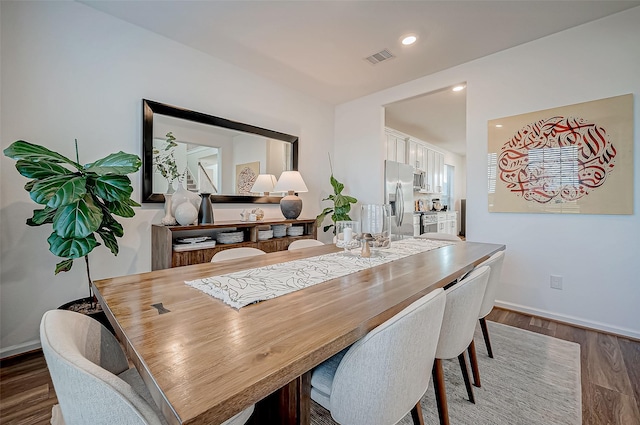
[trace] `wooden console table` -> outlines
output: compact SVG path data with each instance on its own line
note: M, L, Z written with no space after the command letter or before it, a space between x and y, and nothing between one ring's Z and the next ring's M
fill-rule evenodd
M272 219L253 222L233 221L220 221L213 224L182 226L172 226L152 225L152 270L157 270L209 262L215 253L227 249L239 247L254 247L267 252L283 251L287 249L290 243L299 239L315 239L317 235L316 219L298 219L294 220L280 219ZM213 247L204 247L181 251L174 250L173 246L177 238L207 236L214 239L219 232L228 230L243 231L243 242L226 244L218 243ZM278 225L285 224L295 226L302 226L304 230L302 236L292 236L276 237L265 240L258 240L258 229L262 226Z

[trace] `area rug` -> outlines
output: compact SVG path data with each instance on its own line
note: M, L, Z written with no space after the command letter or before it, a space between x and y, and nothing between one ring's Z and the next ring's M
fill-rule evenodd
M476 405L468 401L459 365L457 359L444 361L446 387L450 421L452 425L564 425L581 424L580 349L578 344L492 322L487 322L494 352L493 360L487 356L480 327L477 327L475 338L482 388L474 387ZM421 403L426 424L439 424L433 385L432 381ZM311 420L312 425L335 425L330 413L312 401ZM407 415L398 424L407 425L413 424L411 416Z

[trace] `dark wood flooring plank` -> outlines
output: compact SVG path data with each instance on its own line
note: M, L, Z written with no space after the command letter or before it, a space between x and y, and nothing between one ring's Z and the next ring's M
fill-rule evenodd
M616 337L611 335L599 333L594 331L587 331L587 350L590 381L595 384L635 398L622 356L622 353Z
M632 341L628 339L619 337L618 341L622 354L626 369L634 394L636 401L636 405L640 411L640 342Z

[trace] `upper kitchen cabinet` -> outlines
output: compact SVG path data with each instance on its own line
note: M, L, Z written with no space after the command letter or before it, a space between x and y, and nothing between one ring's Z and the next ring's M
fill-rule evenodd
M444 175L444 154L433 149L424 142L416 138L386 127L385 132L387 143L387 155L386 159L411 165L414 169L425 173L424 186L421 192L426 193L441 193L443 189Z
M407 163L407 137L403 137L390 131L386 131L387 148L387 152L386 159L402 163Z

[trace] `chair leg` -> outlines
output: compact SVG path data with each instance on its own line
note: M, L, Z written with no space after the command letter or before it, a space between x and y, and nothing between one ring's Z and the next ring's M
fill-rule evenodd
M484 339L487 349L489 358L494 358L493 354L490 340L487 326L485 318L481 318L479 319Z
M464 350L458 357L463 376L465 384L469 398L469 401L475 404L475 400L471 383L466 362Z
M475 347L474 340L472 340L467 350L469 355L474 382L475 387L481 387L480 377Z
M414 425L424 425L424 421L422 413L422 409L419 400L417 403L411 411L411 415L413 420Z
M444 374L442 364L442 360L436 358L433 366L432 373L433 377L435 394L439 416L440 421L440 425L449 425L448 407L447 406L446 391L444 379Z

